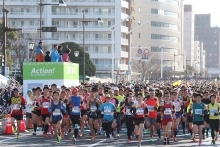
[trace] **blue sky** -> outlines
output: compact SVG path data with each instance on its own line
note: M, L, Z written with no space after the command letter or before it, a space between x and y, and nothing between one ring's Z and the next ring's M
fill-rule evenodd
M184 0L184 3L187 4L192 4L194 7L196 15L197 14L206 14L210 13L211 15L211 22L212 20L211 24L212 26L216 26L216 25L220 26L220 0Z

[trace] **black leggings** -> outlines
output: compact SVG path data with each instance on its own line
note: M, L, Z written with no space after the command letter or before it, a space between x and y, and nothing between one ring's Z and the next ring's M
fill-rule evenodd
M126 121L127 134L128 140L131 140L131 136L133 131L134 131L134 127L133 120L134 119L130 120L131 119L127 120Z
M107 138L110 138L110 134L112 133L112 122L114 121L111 121L107 122L103 122L103 125L105 129Z
M219 119L209 119L210 129L211 127L211 134L213 140L215 136L214 130L216 132L220 131L219 130Z

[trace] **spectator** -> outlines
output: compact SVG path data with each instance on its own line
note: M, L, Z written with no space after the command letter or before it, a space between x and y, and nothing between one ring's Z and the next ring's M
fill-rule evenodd
M38 47L37 45L35 52L36 50L36 62L43 62L44 60L44 54L42 48L43 50L43 43L41 42L40 41Z
M71 51L68 47L68 45L65 47L67 48L65 52L63 54L62 59L63 57L63 62L71 62L69 58L69 55Z
M45 57L44 61L47 62L51 62L50 51L47 51Z
M62 46L58 46L58 52L60 55L60 59L59 57L58 62L62 62L63 61L62 57L63 53L63 49L62 51L63 47Z
M14 96L14 94L11 89L11 87L8 87L8 88L4 93L3 99L7 102L5 103L8 104L10 100L10 98Z
M60 55L57 50L58 50L58 46L56 45L54 45L54 48L51 53L51 62L58 62L58 61L60 57Z

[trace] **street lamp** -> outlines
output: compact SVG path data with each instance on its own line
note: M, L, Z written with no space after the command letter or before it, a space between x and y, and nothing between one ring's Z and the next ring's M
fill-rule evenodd
M79 56L79 51L74 51L74 56L77 57Z
M173 39L168 42L164 44L160 47L159 48L161 51L161 79L163 79L163 47L168 44L175 40L175 38Z
M42 3L43 0L40 0L39 7L40 5L40 42L42 38L42 7L45 5L55 5L62 6L66 6L65 2L63 0L59 0L59 4L52 4Z
M129 19L133 17L133 15L131 15L127 17L114 25L109 28L112 32L111 34L112 44L111 48L112 56L112 71L111 72L112 82L113 84L114 78L114 39L115 31L115 27L128 19Z
M129 69L130 73L129 71L130 75L129 73L129 78L128 78L130 82L131 80L131 75L132 71L131 73L132 60L131 56L132 48L132 32L141 27L145 24L150 22L151 21L147 21L141 24L138 24L140 25L136 27L128 32L127 34L130 34L130 44L129 57Z
M92 22L98 22L103 23L103 20L100 18L99 18L95 21L85 21L85 12L83 9L82 13L83 11L83 21L81 21L83 24L83 85L85 82L85 75L86 77L85 72L85 23Z

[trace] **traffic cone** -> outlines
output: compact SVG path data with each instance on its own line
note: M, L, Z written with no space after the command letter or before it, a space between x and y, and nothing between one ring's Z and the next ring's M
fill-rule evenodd
M21 120L20 125L20 130L21 132L25 132L26 128L24 120Z
M7 122L5 130L5 134L8 135L13 135L14 133L13 134L13 129L11 123L11 116L9 113L7 116Z

